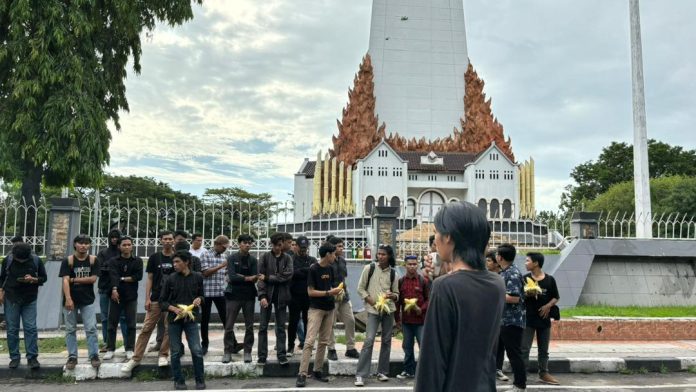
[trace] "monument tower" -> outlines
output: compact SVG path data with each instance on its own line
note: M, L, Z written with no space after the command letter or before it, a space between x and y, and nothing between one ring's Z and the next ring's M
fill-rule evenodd
M462 0L373 0L369 48L369 52L374 70L374 94L376 98L376 113L380 121L387 124L388 131L398 133L401 137L432 140L449 136L455 127L461 128L460 120L464 115L465 74L469 63L467 51L463 5Z

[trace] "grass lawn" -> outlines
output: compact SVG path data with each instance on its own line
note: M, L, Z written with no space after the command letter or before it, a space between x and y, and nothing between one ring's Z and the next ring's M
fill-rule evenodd
M63 337L53 337L51 338L39 338L39 353L59 353L66 351L65 338ZM0 353L5 354L9 352L6 339L0 339ZM87 344L86 339L78 339L78 349L87 349ZM21 354L24 353L24 342L21 338L19 344ZM122 345L122 341L118 340L116 344L117 349Z
M682 307L676 306L652 307L641 307L637 306L617 307L602 305L585 305L561 310L561 314L562 318L566 317L581 316L627 317L696 317L696 306L686 306Z
M346 336L343 334L337 334L335 335L336 343L342 344L346 345ZM364 333L356 332L355 335L355 341L358 342L363 342L365 338L365 337Z

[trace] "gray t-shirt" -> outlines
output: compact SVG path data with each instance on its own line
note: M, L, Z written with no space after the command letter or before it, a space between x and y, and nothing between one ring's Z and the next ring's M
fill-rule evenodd
M416 375L415 391L427 392L434 391L495 391L495 349L498 339L505 296L505 285L500 275L486 271L466 271L462 270L436 279L433 283L428 310L424 326L423 337Z

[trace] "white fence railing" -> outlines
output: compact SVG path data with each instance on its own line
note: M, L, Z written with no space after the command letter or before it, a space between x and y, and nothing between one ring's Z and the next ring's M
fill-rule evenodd
M158 233L163 230L186 230L189 234L200 233L204 238L204 246L210 247L215 236L224 234L231 238L233 248L237 247L236 237L240 234L250 234L257 239L252 251L260 252L270 249L270 235L278 229L297 235L308 235L316 247L327 234L333 234L345 239L346 254L349 259L358 260L375 256L367 254L375 245L371 217L316 217L304 222L292 222L293 211L290 203L277 203L269 208L246 203L224 204L185 202L152 202L137 200L80 199L81 229L92 237L95 250L107 246L107 233L115 227L134 238L136 253L140 256L147 256L158 249ZM571 235L572 213L559 214L544 214L533 220L519 220L503 218L490 219L492 230L490 246L508 242L522 248L549 249L560 248ZM48 233L49 207L45 199L38 203L26 203L7 197L0 200L0 244L3 254L9 252L11 237L19 235L32 246L37 254L43 255ZM408 254L423 255L429 251L428 238L434 231L433 225L418 218L405 218L396 220L397 252L400 257ZM696 240L696 216L678 213L661 213L650 216L654 238L686 240ZM600 213L597 238L635 238L637 217L629 213Z

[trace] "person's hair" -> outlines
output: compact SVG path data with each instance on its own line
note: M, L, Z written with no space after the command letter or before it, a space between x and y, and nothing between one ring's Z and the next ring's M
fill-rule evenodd
M335 252L336 250L336 246L330 242L328 241L322 244L319 249L319 256L323 258L326 254Z
M24 242L24 240L22 236L17 235L17 236L12 237L10 241L13 244Z
M332 234L328 234L325 239L326 242L328 242L332 239L330 238L336 237Z
M516 255L516 251L515 247L511 244L507 243L505 243L498 246L497 250L497 254L501 256L501 258L502 258L508 262L513 262Z
M528 252L525 256L529 257L532 262L536 262L540 268L542 268L544 264L544 255L538 252Z
M107 238L109 239L116 238L120 238L122 235L121 231L118 229L113 229L108 233Z
M494 250L489 250L491 251L486 252L485 257L488 258L492 259L493 261L497 263L496 258L496 251Z
M172 258L172 260L175 258L179 258L190 266L191 262L191 255L188 251L184 251L180 250L176 252Z
M283 235L283 241L292 240L293 240L293 236L290 234L286 232L282 232L281 234Z
M252 242L252 244L255 240L254 237L248 234L240 234L237 239L238 243L247 242Z
M429 238L429 246L432 247L435 240L435 235L431 235Z
M171 235L173 236L174 234L172 231L168 230L164 230L159 233L159 237L157 238L162 239L164 236Z
M396 262L393 248L389 245L380 245L378 249L383 250L387 253L389 264L389 266L394 267L396 266Z
M334 236L332 236L326 241L336 246L339 244L345 243L343 242L345 241L341 238Z
M186 239L188 238L188 232L184 230L175 230L173 234L174 237L181 236Z
M182 241L175 243L174 246L175 251L189 251L190 249L190 244L186 241Z
M92 242L91 237L85 234L80 234L76 236L73 241L73 245L78 244L76 243L87 244L91 244Z
M278 233L274 233L270 238L272 246L273 245L277 245L285 240L285 233L280 232L276 232Z
M199 238L202 238L203 236L202 234L198 233L193 233L191 237L192 241L194 241Z
M476 206L467 202L451 202L442 206L434 218L434 224L437 231L442 235L448 235L454 244L454 255L458 257L472 268L476 270L483 270L485 266L484 254L490 237L491 230L484 212Z
M123 241L126 240L130 241L132 245L133 243L133 238L127 235L119 237L117 244L119 247Z
M213 243L216 245L220 245L229 244L230 241L228 237L224 235L219 235L217 236L216 236Z
M418 262L418 260L417 256L413 255L406 255L404 259L405 264L407 264L412 261L414 261Z

